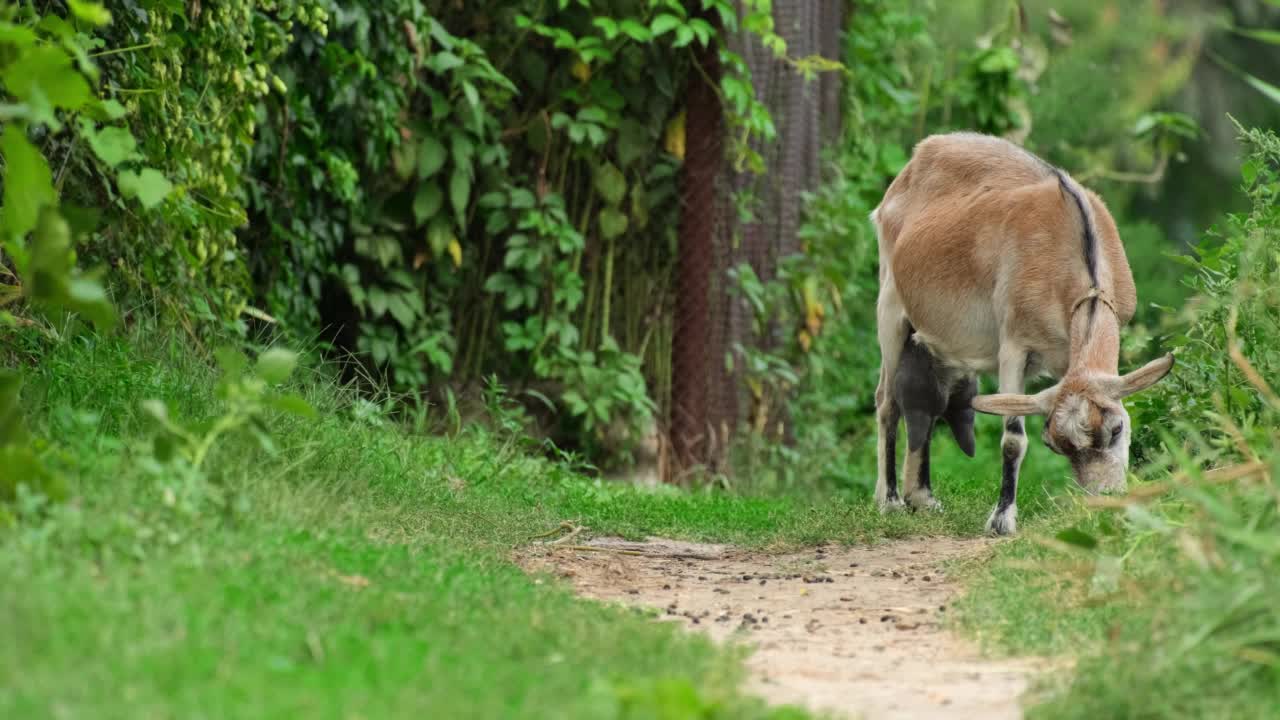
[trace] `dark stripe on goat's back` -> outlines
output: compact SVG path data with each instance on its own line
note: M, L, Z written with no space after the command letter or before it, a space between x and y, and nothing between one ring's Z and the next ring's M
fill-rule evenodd
M1054 168L1054 172L1059 182L1061 189L1072 198L1080 214L1083 228L1083 235L1082 240L1086 264L1089 274L1091 283L1094 287L1098 287L1097 258L1098 251L1097 240L1090 214L1086 206L1086 201L1082 194L1060 169ZM1093 310L1091 306L1091 318Z

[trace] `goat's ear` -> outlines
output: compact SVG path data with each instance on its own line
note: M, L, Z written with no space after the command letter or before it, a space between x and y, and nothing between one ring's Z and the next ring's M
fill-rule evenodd
M1016 416L1021 417L1047 414L1057 393L1057 387L1055 386L1034 395L1020 394L1001 394L981 395L974 398L971 403L972 407L979 412L1003 416Z
M1170 353L1162 357L1152 361L1142 367L1123 376L1114 379L1106 389L1110 396L1117 399L1123 398L1146 389L1158 382L1168 375L1175 363L1174 356Z

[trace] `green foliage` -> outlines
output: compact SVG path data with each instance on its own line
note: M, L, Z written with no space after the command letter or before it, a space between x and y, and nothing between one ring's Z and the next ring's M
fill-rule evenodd
M694 10L671 0L620 0L605 6L566 2L483 3L466 8L421 0L239 0L216 3L156 3L126 0L110 10L93 2L5 6L1 77L9 97L0 151L5 155L4 258L10 267L0 303L22 298L77 311L104 326L115 319L97 275L76 273L71 239L82 239L80 255L109 266L130 303L154 306L198 339L219 322L243 334L251 317L300 338L337 326L336 344L358 352L370 375L386 375L398 389L435 395L500 370L508 381L549 383L584 445L596 443L605 426L622 425L631 436L646 428L662 398L646 388L669 386L669 322L654 327L644 321L668 302L676 215L676 176L683 153L682 97L694 52L716 55L724 69L720 87L732 133L730 160L762 171L753 143L772 138L775 129L740 60L724 42L732 33L753 32L779 58L786 52L767 2L709 0ZM42 208L62 205L93 210L67 214L69 228L57 218L42 219Z
M155 424L154 457L162 463L176 463L187 474L199 473L210 451L223 436L238 431L247 431L268 454L274 450L267 423L270 411L275 410L305 417L313 416L316 411L299 395L279 393L272 388L286 381L296 367L297 357L293 352L273 347L260 355L252 372L248 372L246 358L236 350L222 349L216 354L223 374L217 385L216 397L223 403L222 413L197 427L188 429L170 419L168 408L161 402L153 399L142 402L141 408Z
M1194 319L1182 333L1170 340L1179 347L1177 371L1157 388L1133 399L1135 427L1144 428L1135 436L1135 445L1152 448L1160 440L1156 432L1162 418L1175 417L1212 424L1221 413L1254 424L1265 400L1228 355L1233 347L1251 359L1261 378L1280 378L1280 350L1275 347L1275 338L1280 337L1280 320L1274 309L1280 305L1280 265L1280 143L1273 134L1254 129L1243 134L1250 152L1241 166L1243 189L1252 204L1251 212L1229 215L1221 227L1208 235L1196 250L1196 257L1179 257L1180 261L1194 272L1187 279L1197 298L1187 307Z
M97 131L95 122L119 119L119 106L99 99L90 82L98 79L98 71L87 54L93 26L108 22L111 16L96 3L79 3L71 24L57 16L41 16L29 10L9 6L0 12L0 74L6 90L5 125L0 141L0 154L4 157L3 207L0 211L0 258L12 264L13 271L5 274L11 282L0 287L0 299L5 305L20 296L47 309L79 312L105 330L115 322L115 313L96 274L77 271L72 232L84 232L67 221L82 219L81 213L65 217L60 207L60 177L56 185L48 158L63 150L60 146L87 142L110 162L100 169L107 175L133 156L129 151L133 140L127 129L114 125ZM43 152L30 141L33 134L42 139ZM127 171L121 171L117 181L127 184ZM73 23L85 25L78 31Z
M66 499L66 490L63 478L47 467L41 458L41 446L33 442L28 434L19 402L21 378L15 371L0 371L0 530L20 518L34 518L43 506L50 501L58 502Z
M97 3L77 2L72 5L74 23L86 25L85 32L77 32L72 24L54 16L41 17L28 9L8 6L0 10L0 78L5 82L4 129L0 139L0 155L4 156L3 205L0 209L0 263L4 284L0 286L0 308L21 298L44 311L66 311L83 315L105 331L115 324L116 313L95 273L82 273L77 269L71 224L60 205L60 194L46 156L28 138L33 134L43 138L45 147L85 140L110 161L104 170L108 172L130 157L131 135L121 127L108 127L99 134L93 121L118 119L117 108L99 99L89 81L97 79L97 71L84 50L92 27L110 22L110 15ZM22 380L15 371L0 370L0 526L14 521L13 506L19 518L35 518L48 503L65 499L64 479L44 462L50 445L28 435L18 401ZM17 324L13 315L2 310L0 320L3 325ZM63 132L71 119L75 121L70 132Z
M420 0L385 3L327 2L328 34L304 33L275 67L293 91L261 107L251 189L254 221L248 235L254 272L271 314L300 335L323 325L342 325L337 339L403 391L464 384L496 372L514 384L549 383L579 445L591 450L614 425L633 438L648 427L657 404L649 388L666 384L668 370L643 319L666 301L678 208L673 201L683 140L678 111L692 51L716 47L727 69L721 87L738 142L731 151L739 162L759 167L748 142L774 132L740 61L722 47L724 34L738 30L738 13L728 2L707 3L700 14L665 0L619 2L592 8L580 3L482 3L463 14ZM768 46L781 53L767 5L750 5L741 27L764 35Z
M101 133L89 144L99 162L108 164L121 157L137 158L151 166L120 169L117 188L104 187L93 164L84 162L84 154L72 154L67 165L68 187L74 189L77 203L103 209L105 223L89 245L88 253L111 263L132 293L159 299L159 306L185 322L192 317L236 321L252 294L236 231L245 225L250 156L259 122L258 106L265 97L287 89L272 67L294 40L295 31L325 33L328 12L310 0L241 0L213 3L149 3L127 0L114 12L114 21L87 45L133 134L129 139L118 133ZM139 215L121 210L122 199L134 199L150 212Z

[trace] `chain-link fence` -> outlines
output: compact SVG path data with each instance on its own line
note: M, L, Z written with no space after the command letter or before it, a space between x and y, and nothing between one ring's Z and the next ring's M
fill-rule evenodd
M778 131L775 140L755 148L768 168L763 176L735 171L724 159L724 122L715 93L705 84L720 77L714 52L700 56L701 72L692 72L687 97L686 142L673 346L670 439L677 471L697 465L721 470L732 434L751 412L751 399L741 375L742 362L733 357L736 346L765 347L780 340L774 336L757 336L748 307L730 288L729 271L746 262L765 283L775 277L779 259L800 250L799 233L802 193L814 188L821 178L821 148L840 131L840 76L829 72L806 80L792 62L775 57L754 35L738 33L731 48L743 57L750 69L758 99L768 107ZM777 32L786 42L789 59L819 55L832 60L841 59L840 44L848 0L775 0L773 10ZM734 199L746 193L754 198L752 219L742 222Z

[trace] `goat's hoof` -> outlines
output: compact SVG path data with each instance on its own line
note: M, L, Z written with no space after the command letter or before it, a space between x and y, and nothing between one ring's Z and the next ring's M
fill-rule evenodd
M1016 505L1011 505L1002 510L997 506L987 520L986 529L989 534L1000 536L1011 536L1017 533L1017 510Z
M898 496L880 500L878 503L881 514L889 514L903 511L906 507L904 501Z
M906 496L906 504L914 510L919 511L942 512L943 508L942 504L935 498L929 490L918 490L911 493Z

